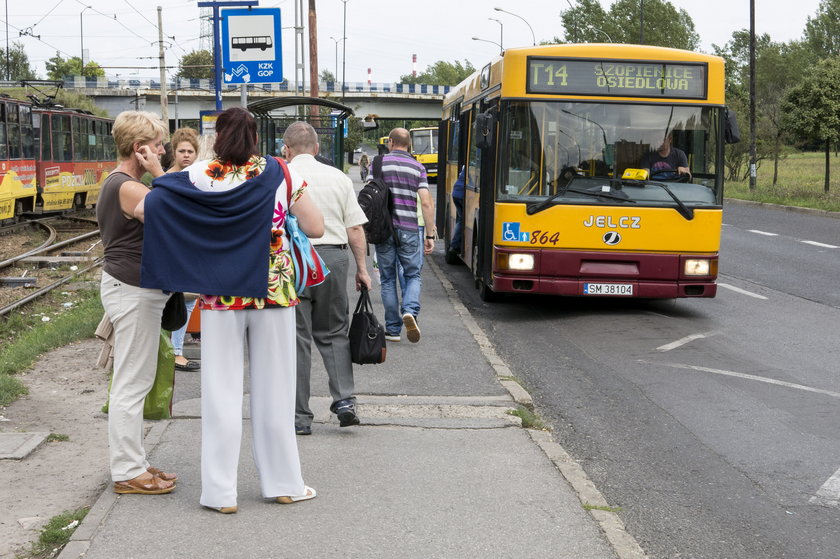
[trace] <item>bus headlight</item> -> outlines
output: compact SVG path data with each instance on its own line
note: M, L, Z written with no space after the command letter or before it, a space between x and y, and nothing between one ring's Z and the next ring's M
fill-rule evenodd
M534 269L534 258L533 254L515 253L497 253L497 259L498 269L503 270L509 270L530 271Z
M684 274L687 276L708 276L716 274L716 262L711 259L701 258L689 258L684 261Z

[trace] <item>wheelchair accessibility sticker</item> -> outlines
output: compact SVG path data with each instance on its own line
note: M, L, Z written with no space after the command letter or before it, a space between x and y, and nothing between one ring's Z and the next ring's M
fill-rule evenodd
M520 232L520 222L502 222L502 240L512 242L530 242L530 232Z

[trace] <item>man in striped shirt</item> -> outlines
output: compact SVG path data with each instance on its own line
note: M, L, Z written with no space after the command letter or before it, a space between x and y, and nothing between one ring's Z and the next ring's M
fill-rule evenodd
M421 270L424 255L432 252L436 237L433 201L429 192L425 168L410 155L410 134L405 128L394 128L388 138L390 152L382 157L382 178L389 188L393 204L392 217L395 235L384 242L376 245L376 252L380 273L382 299L385 310L386 341L399 342L401 330L405 325L407 339L415 344L420 338L420 330L416 320L420 310ZM405 282L401 304L397 287L397 263L403 266ZM426 225L425 238L421 239L417 216L419 203Z

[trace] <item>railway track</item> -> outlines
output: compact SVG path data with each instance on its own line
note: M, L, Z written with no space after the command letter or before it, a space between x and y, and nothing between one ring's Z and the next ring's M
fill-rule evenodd
M98 240L91 244L91 240L100 236L94 219L76 216L63 216L26 222L0 229L3 249L7 256L0 263L0 295L0 318L21 307L84 275L101 264L101 246ZM33 244L38 244L33 249L19 250Z

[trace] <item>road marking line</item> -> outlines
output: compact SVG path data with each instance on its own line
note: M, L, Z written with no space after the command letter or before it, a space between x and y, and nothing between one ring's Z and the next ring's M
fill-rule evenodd
M751 229L752 230L747 230L750 232L762 235L769 236L778 236L778 234L764 231Z
M816 494L809 499L809 503L825 506L837 507L840 503L840 468L820 487Z
M705 334L693 334L677 340L668 344L663 345L656 348L657 351L664 352L677 348L690 342L697 339L702 339L708 336Z
M800 242L806 244L823 248L835 248L833 249L840 248L840 247L834 245L822 243L814 241L805 240L801 240Z
M759 299L763 300L767 300L768 298L764 296L733 286L725 283L718 282L717 286L725 288L738 293Z
M840 393L836 392L778 380L744 373L699 366L675 363L662 363L640 360L640 362L682 369L692 370L751 380L798 390L820 394L840 399Z

